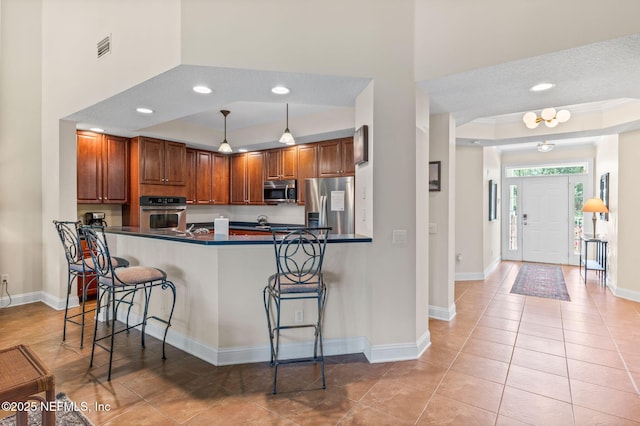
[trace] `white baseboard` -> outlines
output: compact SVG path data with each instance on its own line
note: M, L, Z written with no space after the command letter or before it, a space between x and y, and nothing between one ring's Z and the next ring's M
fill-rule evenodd
M45 292L41 292L42 296L41 301L54 309L59 310L64 310L66 303L66 298L59 298L50 294ZM79 306L79 300L76 294L69 297L69 307L75 307Z
M418 359L430 345L430 333L428 330L415 342L411 342L395 344L379 345L370 345L367 340L367 348L365 348L364 353L370 363L393 362Z
M10 307L22 305L36 302L43 301L43 293L40 291L36 291L38 292L22 293L24 294L12 295L10 299L8 296L4 297L0 297L0 307Z
M498 256L485 268L484 275L485 278L498 267L502 260L501 256Z
M461 272L455 274L455 281L477 281L486 279L487 276L497 268L501 261L501 257L496 257L485 269L483 272Z
M429 317L432 318L445 321L450 321L455 317L456 313L456 307L454 302L448 309L436 306L429 305Z
M609 282L607 285L614 296L637 302L640 302L640 292L617 287L614 283Z
M461 273L456 273L454 277L455 281L475 281L484 280L486 275L482 272L459 272Z
M340 339L325 339L323 347L326 356L360 353L364 353L370 363L376 363L418 359L430 345L430 334L428 329L417 342L387 345L371 345L364 336ZM217 366L262 362L270 361L270 348L268 344L263 345L225 348L221 349L213 348L170 329L168 330L166 342L171 345ZM306 357L313 353L313 341L306 341L297 343L283 343L280 348L282 359ZM146 330L147 334L161 340L164 332L164 326L154 321L149 321ZM139 321L139 318L134 318L132 313L131 321ZM126 319L123 312L121 320Z

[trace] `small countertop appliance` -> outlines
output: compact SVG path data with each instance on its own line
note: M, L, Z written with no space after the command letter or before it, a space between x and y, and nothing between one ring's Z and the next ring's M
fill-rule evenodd
M105 219L106 216L104 212L86 212L84 216L84 221L85 225L95 226L93 225L102 226L107 226L107 223Z

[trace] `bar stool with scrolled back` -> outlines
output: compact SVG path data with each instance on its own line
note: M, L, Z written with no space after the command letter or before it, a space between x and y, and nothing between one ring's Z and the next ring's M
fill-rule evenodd
M85 313L95 312L96 308L86 309L87 293L90 286L97 285L95 272L88 266L87 261L90 258L85 257L81 242L83 237L80 233L81 222L77 221L61 221L53 220L54 224L64 249L67 265L68 278L62 341L66 341L66 333L67 321L81 326L80 348L83 348L84 337ZM74 280L78 286L82 286L82 296L80 302L81 310L78 314L69 315L69 300ZM130 264L126 259L115 256L111 258L114 267L126 267ZM79 316L81 321L76 320Z
M271 353L271 364L274 368L273 388L272 393L276 394L278 366L282 364L305 362L321 362L322 388L326 389L322 332L322 324L327 292L322 272L322 268L327 239L326 235L329 228L300 228L272 228L277 272L269 277L267 286L263 289L263 296L268 325ZM312 357L291 359L280 359L280 330L309 327L314 329L314 352ZM314 323L285 325L281 323L282 305L284 301L314 299L317 303L317 318ZM286 235L282 236L282 231L288 231Z
M167 280L167 274L158 268L142 266L131 266L127 268L114 268L107 243L100 226L82 226L82 232L86 239L91 253L92 267L98 275L98 292L97 317L99 317L102 304L102 298L106 296L111 303L106 322L110 322L109 332L98 338L98 319L95 323L94 336L90 363L92 367L96 345L110 352L109 359L108 380L111 380L111 375L115 334L127 332L133 328L141 327L141 347L145 348L145 331L148 319L154 319L166 325L164 329L162 359L166 359L165 346L167 332L170 325L175 306L176 288L172 282ZM149 315L149 304L152 292L154 287L159 287L164 290L170 289L172 296L169 315L167 319ZM142 310L142 316L139 322L133 325L129 322L135 296L137 292L142 292L144 296L141 302ZM118 318L118 310L123 303L127 307L125 326L116 331L116 322ZM102 344L102 340L109 340L109 344Z

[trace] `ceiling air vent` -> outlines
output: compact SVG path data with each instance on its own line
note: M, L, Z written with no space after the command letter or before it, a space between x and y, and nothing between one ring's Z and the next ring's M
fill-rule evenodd
M97 58L100 58L111 51L111 35L108 35L108 36L101 40L97 43Z

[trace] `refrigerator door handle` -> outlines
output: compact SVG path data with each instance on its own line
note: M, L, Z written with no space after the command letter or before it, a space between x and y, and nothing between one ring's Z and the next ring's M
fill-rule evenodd
M326 212L327 205L326 207L327 201L327 196L323 195L324 196L320 196L320 202L319 223L319 227L326 227L327 225L327 210Z

